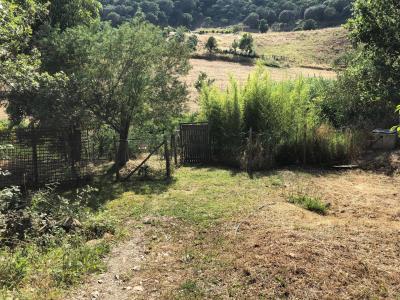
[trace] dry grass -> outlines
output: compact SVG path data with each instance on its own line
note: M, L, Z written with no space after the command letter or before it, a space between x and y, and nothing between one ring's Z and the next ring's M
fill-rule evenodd
M342 28L329 28L313 31L285 32L271 32L263 34L253 34L256 46L256 50L260 54L284 56L288 57L291 67L281 69L269 68L273 80L282 80L302 75L306 77L313 76L320 76L326 78L336 78L335 72L329 71L312 69L312 67L324 68L328 68L335 59L350 49L350 43L347 38L347 32ZM198 95L193 85L197 79L201 71L206 73L212 78L216 79L216 85L225 88L229 80L229 75L232 75L240 81L246 80L249 74L255 67L242 64L219 61L211 61L196 59L192 59L191 63L193 67L185 80L189 86L190 96L190 100L188 104L189 111L198 111L198 106L197 101ZM217 38L220 48L229 48L234 39L239 39L241 34L214 34L209 34L199 35L199 48L202 53L204 45L209 36L212 35ZM0 120L6 120L7 116L3 107L0 107Z
M270 32L262 34L260 33L253 34L257 53L269 55L286 56L292 65L297 66L307 66L330 67L333 61L352 47L347 37L347 33L345 29L338 27L311 31L283 32ZM216 37L220 48L230 48L234 39L240 39L241 34L211 34L199 35L200 41L199 49L202 49L208 37L212 35Z
M255 66L248 65L231 62L217 61L212 61L200 59L192 59L191 62L192 68L185 80L188 85L190 93L190 101L188 105L190 111L196 111L198 108L198 93L195 88L194 85L200 73L205 72L209 78L215 79L215 85L220 88L225 89L228 85L230 76L232 76L240 82L242 83L247 80L250 73L254 70ZM294 67L288 68L271 68L267 67L268 70L272 79L276 81L281 81L289 79L293 79L299 76L310 77L320 77L332 79L336 78L336 73L332 71L320 70L309 68Z
M147 189L147 193L130 192L109 205L109 209L123 215L136 218L140 225L145 217L150 217L153 221L143 225L144 238L139 247L144 247L145 256L140 266L140 270L133 273L125 285L143 287L143 291L127 291L124 299L237 299L400 299L400 195L398 189L400 177L388 177L384 175L361 171L337 172L324 172L317 170L283 170L272 173L258 173L253 180L241 173L232 173L227 170L199 168L182 168L176 174L177 180L165 190ZM318 197L330 206L326 216L322 216L287 202L288 195L298 190ZM111 290L107 299L115 299Z

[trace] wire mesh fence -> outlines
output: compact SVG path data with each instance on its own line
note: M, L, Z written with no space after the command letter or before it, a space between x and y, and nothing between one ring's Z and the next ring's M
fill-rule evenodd
M32 127L28 128L23 128L7 131L0 133L0 143L1 149L0 168L8 174L5 176L0 176L0 186L15 185L38 185L50 182L67 181L85 177L88 172L90 157L87 147L88 137L86 133L79 130L66 130L36 129Z
M81 181L97 175L105 174L114 164L116 153L120 142L113 131L101 129L54 129L29 127L10 130L0 132L0 168L3 174L0 178L0 187L13 185L28 186L39 186L53 182L64 183ZM122 175L129 174L137 168L132 177L148 178L153 177L161 177L167 175L167 169L165 147L164 143L166 139L164 133L142 133L138 135L134 135L128 139L128 161L126 165L121 171ZM168 158L171 158L172 153L168 153Z

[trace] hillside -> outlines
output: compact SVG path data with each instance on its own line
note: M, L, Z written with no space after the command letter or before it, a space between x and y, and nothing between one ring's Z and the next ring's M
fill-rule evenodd
M310 77L320 77L332 79L336 78L336 73L331 68L333 62L351 48L351 44L347 38L347 33L345 29L339 27L310 31L283 32L277 33L271 32L263 34L253 34L257 54L264 54L270 56L284 56L288 60L284 62L288 67L276 68L267 67L273 80L280 81L295 78L299 76ZM232 62L218 60L196 59L191 59L192 68L185 80L189 87L190 95L190 101L188 107L190 111L197 111L198 107L198 94L194 85L202 71L207 74L209 78L215 80L215 86L222 88L227 88L229 81L231 75L240 82L244 82L250 73L254 70L255 66L251 64L243 64ZM198 54L207 57L204 46L209 36L214 36L217 40L219 49L228 49L235 39L240 39L241 34L231 34L209 33L199 35Z
M202 26L208 27L215 26L227 26L242 23L252 29L258 30L261 24L266 24L276 30L291 30L296 27L303 26L302 21L308 20L313 27L325 27L344 23L351 15L352 0L253 0L157 0L153 1L145 0L100 0L103 5L102 16L103 20L110 20L115 26L140 14L152 23L163 26L185 26L191 28Z
M256 51L259 54L282 56L286 57L290 66L302 66L324 68L330 68L333 62L351 48L351 44L347 37L347 31L341 27L336 27L317 30L307 31L285 32L270 32L262 34L258 33L253 34ZM219 48L224 49L230 48L234 39L239 40L241 34L230 34L208 33L199 35L200 44L198 48L200 52L204 52L204 46L208 38L212 35L217 39Z

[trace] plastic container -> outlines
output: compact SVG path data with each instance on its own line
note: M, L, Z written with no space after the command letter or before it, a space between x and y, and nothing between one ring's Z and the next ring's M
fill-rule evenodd
M372 146L373 149L382 150L392 150L396 148L398 139L398 135L396 131L393 131L389 129L376 129L372 131L372 132L374 139Z

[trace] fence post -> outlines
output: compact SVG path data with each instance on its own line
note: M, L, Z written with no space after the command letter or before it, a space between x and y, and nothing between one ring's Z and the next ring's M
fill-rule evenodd
M170 156L169 145L168 140L166 134L164 137L164 148L166 163L166 175L167 179L170 179L171 177L171 167Z
M37 135L36 137L35 127L33 123L31 123L31 127L32 147L32 156L33 176L33 182L35 187L37 187L39 185L39 181L38 162L37 141Z

